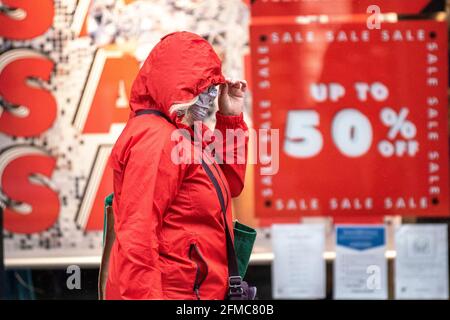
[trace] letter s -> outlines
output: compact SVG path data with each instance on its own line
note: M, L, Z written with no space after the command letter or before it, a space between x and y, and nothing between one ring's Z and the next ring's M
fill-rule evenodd
M0 185L2 198L6 198L10 201L5 210L5 229L15 233L20 233L29 234L44 231L53 225L58 218L60 206L59 198L57 193L48 187L48 183L56 164L56 159L49 156L41 150L35 147L22 145L6 149L0 155Z
M17 40L31 39L45 33L49 29L53 22L54 12L54 7L53 0L1 0L3 6L9 9L5 12L0 12L0 37L2 37Z
M28 137L38 135L51 127L56 117L57 107L55 99L51 93L44 89L27 83L29 79L33 77L45 81L49 81L54 64L52 61L40 54L28 49L17 49L8 51L0 56L0 96L7 102L14 106L7 107L3 106L4 110L0 115L0 131L8 135Z

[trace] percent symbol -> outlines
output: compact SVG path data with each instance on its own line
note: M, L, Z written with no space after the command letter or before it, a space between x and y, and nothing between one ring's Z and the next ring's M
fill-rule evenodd
M409 139L414 138L417 132L416 127L411 121L406 120L409 112L408 108L402 108L397 115L396 111L390 108L383 108L380 115L383 123L390 128L387 137L392 140L400 133L405 139Z
M417 130L415 124L408 120L407 119L409 112L409 108L401 108L398 113L394 110L388 107L381 109L380 117L383 124L389 128L387 136L388 140L381 140L378 145L378 149L382 156L389 157L395 156L400 157L406 155L413 157L416 155L419 150L419 145L418 141L412 139L416 136ZM396 139L394 141L388 141Z

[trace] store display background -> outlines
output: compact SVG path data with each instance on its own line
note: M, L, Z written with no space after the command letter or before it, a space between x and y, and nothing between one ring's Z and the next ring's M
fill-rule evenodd
M102 231L85 231L76 218L86 186L99 146L112 146L125 124L113 124L109 134L81 134L72 123L97 49L107 45L113 44L119 48L123 46L130 53L130 46L133 54L140 63L161 37L168 33L178 30L186 30L200 34L210 41L223 60L224 73L232 77L242 77L243 57L248 51L248 8L239 0L211 0L207 2L186 0L174 1L159 0L147 1L134 1L127 5L122 1L96 0L92 2L87 23L88 36L79 36L73 29L74 17L77 7L84 1L66 0L54 0L54 25L44 34L31 40L21 41L11 41L0 37L0 52L3 54L12 49L29 49L49 57L55 64L49 83L40 82L41 86L51 92L57 102L57 116L51 128L35 138L11 137L0 133L0 157L3 150L14 146L23 145L40 149L56 159L57 163L49 186L58 193L60 204L59 218L52 227L42 232L27 235L14 233L4 229L5 251L5 258L20 258L73 257L99 256L101 249ZM94 17L103 16L101 24L95 23ZM7 195L1 194L2 200L8 200Z

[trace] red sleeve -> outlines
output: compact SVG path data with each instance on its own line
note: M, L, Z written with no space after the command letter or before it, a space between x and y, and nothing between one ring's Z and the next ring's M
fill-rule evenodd
M175 195L179 184L180 167L173 163L170 158L171 145L163 140L160 135L154 133L144 133L140 138L132 137L123 153L124 157L124 165L121 189L117 199L117 212L115 225L116 236L121 254L119 280L119 291L123 299L164 299L161 285L161 271L159 263L159 247L161 227L164 213Z
M238 196L241 192L244 186L245 173L246 169L248 146L248 128L243 118L243 114L235 116L226 116L217 111L216 116L216 120L217 120L215 129L219 131L222 135L223 139L222 155L218 155L221 160L221 164L220 165L230 187L231 194L232 198ZM229 129L227 135L227 129Z

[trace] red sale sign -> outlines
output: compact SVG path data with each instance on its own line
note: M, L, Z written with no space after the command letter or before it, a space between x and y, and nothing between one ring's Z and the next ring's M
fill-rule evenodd
M390 24L384 23L379 30L368 30L364 24L258 25L251 27L251 36L254 125L256 129L279 129L279 144L272 141L267 156L274 162L278 162L278 172L269 173L262 162L257 163L255 178L255 201L256 215L261 218L297 219L303 215L362 216L402 215L407 216L449 216L448 181L447 84L447 23L432 21L402 21Z
M252 16L256 17L267 16L284 16L307 15L315 15L358 14L363 14L367 13L368 8L375 6L380 9L380 13L387 13L391 12L403 14L415 14L425 12L445 11L445 1L441 0L383 0L379 1L367 0L255 0L251 2Z

